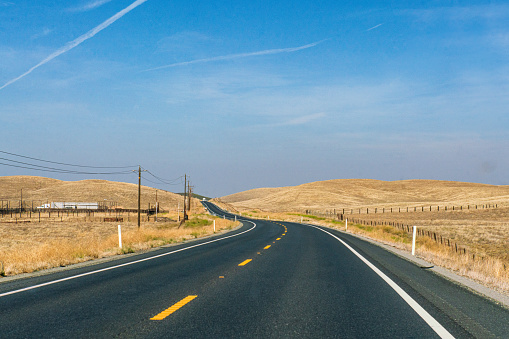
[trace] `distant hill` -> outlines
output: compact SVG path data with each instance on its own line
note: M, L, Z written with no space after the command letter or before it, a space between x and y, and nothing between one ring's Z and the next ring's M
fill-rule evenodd
M0 177L0 200L7 200L20 201L21 189L23 189L23 200L26 202L33 200L35 205L41 204L47 202L103 202L108 205L113 204L127 208L137 208L138 194L138 184L115 182L104 180L64 181L42 177L30 176L7 176L5 177ZM160 208L166 210L176 208L179 201L182 206L183 199L180 195L170 192L157 189L157 200L160 204ZM142 185L141 190L141 208L147 208L149 203L154 207L156 200L156 189Z
M333 180L313 182L297 186L274 188L260 188L234 194L219 198L224 202L232 205L238 209L259 209L267 211L286 211L312 209L350 208L368 206L402 206L423 205L441 203L471 204L487 202L509 204L509 186L498 186L472 183L430 180L408 180L391 182L367 179L338 179Z

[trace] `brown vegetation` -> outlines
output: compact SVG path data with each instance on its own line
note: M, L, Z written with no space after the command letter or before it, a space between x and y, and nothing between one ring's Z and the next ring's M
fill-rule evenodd
M373 180L332 180L306 184L298 186L269 189L256 189L221 198L220 202L225 208L236 209L245 214L265 218L269 215L273 218L296 221L307 221L344 229L344 224L339 219L359 220L363 223L351 224L349 231L371 237L404 249L410 250L411 233L386 224L395 224L411 226L416 225L420 230L434 236L430 237L424 236L418 237L418 255L434 263L454 270L461 274L505 291L509 293L509 186L498 186L468 183L425 180L412 180L389 182ZM462 250L456 252L456 244ZM434 237L440 240L434 241Z
M126 208L137 208L138 200L138 185L133 183L126 183L101 180L63 181L41 177L25 176L8 176L4 177L0 177L0 199L5 201L10 200L14 207L18 208L21 197L21 188L23 192L24 207L30 207L33 200L35 206L50 202L101 202L109 206L114 204ZM157 199L161 209L168 210L176 210L179 201L182 206L183 199L180 195L170 192L161 190L157 190ZM147 208L149 203L154 207L156 200L156 189L142 185L141 190L141 206L143 209ZM193 199L195 205L200 203L195 199Z
M247 209L258 208L262 210L274 212L285 211L293 211L375 207L410 207L428 205L434 205L447 203L451 205L471 205L488 203L509 204L509 186L498 186L470 183L429 180L409 180L389 182L376 180L360 179L339 179L311 183L295 186L276 188L260 188L230 195L220 198L223 202L228 203L239 209Z
M144 221L138 230L136 218L129 222L101 222L103 216L96 216L95 221L85 221L80 218L74 218L70 217L62 221L49 221L25 223L10 223L0 222L0 274L5 276L36 271L53 267L64 266L89 260L125 253L129 253L205 236L213 233L213 221L216 221L216 233L234 227L235 223L205 214L191 214L190 220L180 227L177 221L177 214L163 214L164 222ZM122 225L122 249L118 245L118 224Z
M183 196L158 189L157 200L161 209L167 212L158 214L159 220L155 222L155 217L143 214L141 228L137 228L137 214L125 211L111 210L106 212L73 210L57 211L25 211L21 216L15 212L0 215L0 276L12 275L76 263L117 254L133 252L189 239L200 237L213 233L213 220L216 220L216 228L218 232L233 227L234 223L207 215L198 199L192 199L190 220L180 228L177 213L177 206L183 207ZM96 180L88 180L69 182L39 177L23 176L0 177L0 193L1 207L6 208L8 200L11 208L19 208L22 188L24 208L30 208L33 200L35 206L48 202L106 202L107 206L119 206L132 209L137 208L138 186L134 184ZM147 208L149 203L154 207L156 200L156 189L142 186L141 195L142 208ZM121 224L123 248L118 248L118 224ZM105 220L117 220L114 222L105 222Z

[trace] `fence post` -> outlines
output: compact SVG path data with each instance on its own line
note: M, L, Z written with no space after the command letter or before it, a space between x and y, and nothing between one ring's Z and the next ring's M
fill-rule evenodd
M122 244L121 231L121 226L119 223L118 227L118 231L119 243L119 248L122 248Z
M416 234L416 228L417 230L416 226L413 226L413 231L412 248L412 256L415 256L415 250Z

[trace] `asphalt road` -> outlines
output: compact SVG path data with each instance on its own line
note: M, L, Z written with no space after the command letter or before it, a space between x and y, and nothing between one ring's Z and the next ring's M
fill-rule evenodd
M255 220L245 220L241 228L231 233L100 264L0 284L0 338L229 338L260 337L283 338L434 338L452 336L458 338L509 338L509 311L502 307L374 245L335 231L292 223ZM212 205L208 205L212 212L232 217Z

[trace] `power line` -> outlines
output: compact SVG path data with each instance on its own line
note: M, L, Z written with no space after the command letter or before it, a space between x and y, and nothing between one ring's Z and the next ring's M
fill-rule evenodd
M39 171L46 172L56 173L69 174L93 175L105 175L124 174L128 174L132 172L130 171L112 172L87 172L71 171L59 169L52 169L48 168L48 169L29 167L4 163L0 162L0 165L3 165L11 167L20 168Z
M9 166L22 168L35 170L53 172L71 174L99 174L103 175L112 174L125 174L130 173L130 171L108 172L87 172L77 171L62 169L51 167L44 166L23 162L8 159L0 157L0 160L4 160L6 161L28 166L32 166L34 167L17 166L10 164L1 163L1 164Z
M85 168L106 169L113 169L134 168L137 166L127 166L113 167L91 166L72 164L65 163L46 160L26 156L8 152L0 150L0 153L6 154L27 159L39 161L49 163L67 166Z
M154 182L149 180L145 178L145 180L146 180L153 183L158 184L160 183L168 185L179 185L183 182L182 181L183 176L178 177L174 179L164 179L154 174L148 170L144 169L146 172L156 179L160 181L159 183Z
M104 172L81 171L69 169L45 166L27 162L14 160L2 157L0 159L9 163L0 162L0 165L44 172L68 174L87 175L110 175L129 174L133 172L132 167L141 169L141 166L112 166L108 167L104 166L88 166L52 161L26 156L0 150L0 153L22 158L48 163L82 168L101 169L131 169L131 170ZM143 179L154 184L177 185L182 184L183 175L174 179L165 179L156 175L148 170L143 168L143 172L147 172L151 176L159 182L147 179L145 175Z

